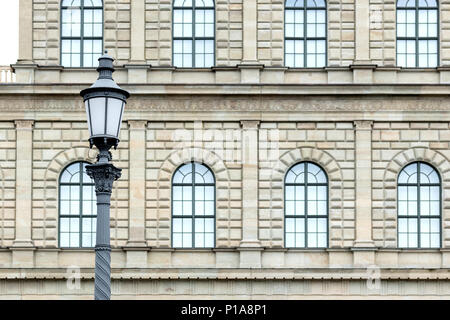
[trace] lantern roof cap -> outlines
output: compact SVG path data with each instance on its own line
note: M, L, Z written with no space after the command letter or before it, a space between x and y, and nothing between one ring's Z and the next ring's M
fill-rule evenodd
M127 99L130 95L129 92L119 87L112 77L112 74L115 70L113 64L114 58L108 55L107 50L105 50L104 54L98 59L99 63L97 70L99 72L99 76L97 80L88 88L81 91L80 94L81 96L85 96L85 94L90 93L97 91L112 91L117 92L123 94Z

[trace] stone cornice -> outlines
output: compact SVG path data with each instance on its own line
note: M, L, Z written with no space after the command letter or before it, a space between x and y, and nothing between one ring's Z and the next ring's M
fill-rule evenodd
M366 268L263 268L259 269L237 268L141 268L137 269L133 268L112 268L111 273L111 279L165 280L185 280L189 279L204 280L320 280L367 280L370 276ZM429 268L425 269L409 268L380 268L380 280L443 280L448 281L450 278L450 269L446 268ZM31 269L17 268L0 268L0 280L33 279L46 279L65 280L69 276L65 268L35 268ZM94 272L93 268L80 268L80 278L88 280L94 279Z
M431 84L427 83L407 84L400 84L396 83L388 84L352 84L348 83L336 84L252 84L240 83L220 84L200 83L196 84L188 83L179 83L133 84L119 83L120 86L131 92L133 98L138 96L147 95L187 95L185 94L202 96L207 95L235 95L264 96L269 95L284 96L288 95L297 96L398 96L412 95L417 96L428 96L433 95L446 96L450 93L448 84ZM37 84L8 83L6 84L0 84L0 95L27 95L31 96L46 95L74 95L79 96L80 91L91 85L91 83L77 83L63 84L59 83Z

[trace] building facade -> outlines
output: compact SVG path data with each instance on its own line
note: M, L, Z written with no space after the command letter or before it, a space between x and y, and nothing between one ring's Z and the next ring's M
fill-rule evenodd
M92 181L83 173L85 163L95 162L96 150L89 148L86 115L79 92L97 79L96 62L104 48L115 58L114 80L131 93L125 110L118 149L112 151L114 164L124 171L114 186L111 205L112 299L205 299L399 298L450 298L450 99L450 1L420 0L87 0L20 0L20 41L18 62L11 66L15 74L1 77L0 95L0 298L71 299L92 299L96 210Z

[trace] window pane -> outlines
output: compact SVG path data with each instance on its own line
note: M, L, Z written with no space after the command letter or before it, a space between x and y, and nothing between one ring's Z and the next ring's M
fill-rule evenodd
M408 204L408 214L409 216L413 216L417 215L417 202L415 201L409 201Z
M94 239L93 235L90 233L83 233L82 236L82 246L85 247L93 247L95 246Z
M301 186L297 185L296 187L295 185L295 199L298 200L304 200L305 198L305 187L300 185Z
M70 233L70 247L79 247L79 234L77 233Z
M397 22L398 24L402 24L406 23L406 11L404 10L397 10Z
M190 201L183 201L183 207L182 214L185 215L191 215L193 214L192 209L192 202Z
M60 247L69 247L70 245L70 240L69 235L71 234L67 233L61 233L60 236Z
M409 67L415 67L416 65L416 56L412 54L408 54L406 57L406 66Z
M327 234L325 233L319 233L317 236L317 247L320 248L325 248L327 245Z
M436 233L432 233L430 236L430 247L435 248L439 248L440 246L440 234Z
M78 54L73 54L72 57L72 61L71 66L74 67L80 67L80 55Z
M205 241L204 246L208 248L210 248L214 247L214 234L212 233L206 233L205 236Z
M205 213L205 203L202 201L196 201L195 204L195 215L204 215Z
M195 247L199 248L200 246L200 248L204 247L204 240L205 234L203 233L199 233L197 234L196 232L195 237Z
M172 230L173 232L178 233L182 232L182 219L176 218L174 218L172 224L173 222Z
M314 201L308 201L307 204L307 214L310 215L317 215L317 203Z
M397 27L397 37L406 37L406 24L398 24Z
M317 234L315 233L308 233L307 238L307 242L308 240L307 246L312 248L317 247Z
M214 218L208 218L203 220L205 220L205 232L209 232L210 233L215 231L214 226Z
M192 234L190 233L187 234L183 233L182 238L183 243L183 247L192 247Z
M295 247L301 248L306 246L305 239L305 233L296 233L295 236Z
M60 221L60 232L69 232L70 230L70 219L68 218L61 218Z
M212 186L208 186L204 187L204 199L207 200L214 200L215 198L215 193L214 195L215 188Z
M295 219L291 218L286 218L285 224L286 232L295 232Z
M295 201L295 215L305 215L305 201Z
M103 22L102 15L102 10L93 10L93 22L97 24L101 24Z
M102 30L103 32L102 25L103 24L94 24L93 29L93 36L96 37L101 37L102 35Z
M173 247L175 248L179 248L183 246L182 239L182 234L180 233L174 233L173 236Z
M295 11L293 10L286 10L285 13L285 23L294 23Z
M285 243L286 247L291 248L289 247L293 247L297 246L295 244L295 234L293 233L286 233L285 239Z
M408 238L406 233L401 233L403 234L399 234L398 242L398 246L401 248L404 248L408 247Z
M408 247L413 248L417 248L418 246L418 234L416 233L410 233L407 238L408 240Z
M286 194L285 199L288 200L295 200L295 188L297 187L291 186L287 186L285 190Z
M184 233L188 233L192 232L192 219L189 219L186 218L182 219L182 232Z

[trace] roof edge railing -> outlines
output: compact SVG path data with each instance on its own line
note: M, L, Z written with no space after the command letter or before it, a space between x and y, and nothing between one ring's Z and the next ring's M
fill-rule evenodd
M10 66L0 66L0 83L12 83L16 82L16 74L15 74Z

